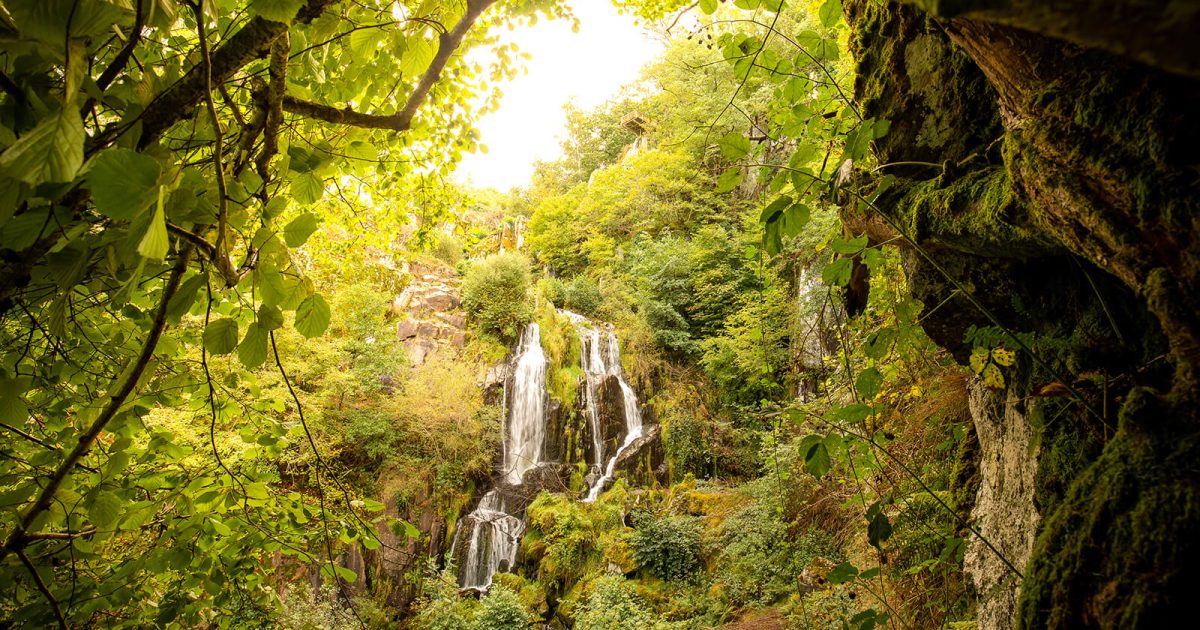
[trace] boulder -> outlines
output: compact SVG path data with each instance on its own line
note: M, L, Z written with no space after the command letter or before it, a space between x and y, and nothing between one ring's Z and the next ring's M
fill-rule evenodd
M404 319L397 323L396 332L398 338L403 341L414 337L418 335L419 321L412 319Z

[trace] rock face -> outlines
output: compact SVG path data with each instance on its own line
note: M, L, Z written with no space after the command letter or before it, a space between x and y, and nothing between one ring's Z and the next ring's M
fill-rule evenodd
M644 426L642 436L633 441L618 457L615 466L615 470L626 475L634 485L647 486L656 484L665 485L669 482L660 424Z
M597 411L600 439L606 457L615 452L625 439L627 422L625 415L623 395L618 377L614 375L610 375L603 380L597 389L596 411ZM593 454L589 453L589 462L594 461ZM591 443L590 439L586 442Z
M1020 579L996 552L1002 554L1007 561L1019 569L1028 563L1041 519L1035 504L1039 448L1029 421L1029 405L1037 405L1036 401L1023 401L1013 390L992 391L977 381L969 387L969 405L980 448L979 468L981 480L971 518L977 530L994 547L995 552L976 535L968 539L963 568L970 576L977 593L977 614L980 627L990 630L1015 630Z
M401 319L396 323L396 334L406 347L410 364L414 366L422 365L444 348L461 348L466 342L466 322L464 314L455 311L460 307L458 281L453 270L445 267L426 267L413 265L408 269L413 280L392 303L390 310L391 314Z

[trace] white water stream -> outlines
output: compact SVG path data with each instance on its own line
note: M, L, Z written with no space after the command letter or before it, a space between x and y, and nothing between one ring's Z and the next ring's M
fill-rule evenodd
M625 379L620 361L619 346L611 325L600 326L581 315L568 311L560 311L574 323L581 339L581 367L586 376L585 401L587 405L593 440L594 465L604 473L590 486L585 502L594 502L613 477L618 459L629 446L643 434L642 417L635 392ZM622 394L626 434L623 442L605 463L604 442L601 432L597 402L598 390L604 380L612 375L617 378Z
M541 461L546 425L546 361L537 324L532 322L524 329L517 351L515 368L511 380L511 388L506 384L505 397L507 404L502 481L511 486L521 486L525 473ZM520 539L526 527L520 515L524 510L508 506L501 492L494 488L483 496L475 510L461 520L451 552L460 544L464 536L468 536L468 545L460 573L460 584L463 588L488 589L496 571L507 570L515 563Z

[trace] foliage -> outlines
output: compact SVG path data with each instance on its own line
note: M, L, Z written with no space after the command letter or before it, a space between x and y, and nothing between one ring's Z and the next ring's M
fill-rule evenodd
M517 595L513 592L501 586L494 586L481 601L482 606L476 614L473 630L515 630L530 626L531 619L524 609Z
M619 576L606 575L595 579L590 586L591 592L587 599L579 608L574 627L578 630L606 630L614 628L654 628L656 620L654 615L639 598L626 580Z
M684 516L660 516L642 511L634 515L635 532L629 541L639 564L652 574L664 580L685 580L693 576L700 567L700 528L695 518Z
M522 326L531 320L533 314L528 294L531 282L529 264L525 258L516 254L495 254L472 264L464 276L462 305L471 315L480 331L506 341L513 341L519 334Z

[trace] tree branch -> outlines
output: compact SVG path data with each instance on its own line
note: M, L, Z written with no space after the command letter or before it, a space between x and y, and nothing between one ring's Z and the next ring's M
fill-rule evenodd
M153 143L172 125L193 116L195 108L202 102L208 85L223 83L248 63L267 54L272 43L289 29L289 25L254 17L242 28L226 40L213 52L208 72L202 65L193 66L185 76L155 98L141 115L142 133L137 146L142 149ZM296 16L295 23L308 23L320 15L325 8L338 0L308 0Z
M438 52L399 112L391 115L380 115L358 112L348 107L340 109L330 106L285 95L283 99L284 111L335 124L344 124L363 128L382 129L401 132L409 129L418 109L422 106L430 91L439 79L452 54L460 47L464 38L481 14L498 0L468 0L466 12L450 31L440 34Z
M162 292L153 323L141 350L126 379L112 395L110 401L97 418L80 437L76 445L46 481L40 493L18 521L0 549L0 561L11 552L20 552L28 542L26 534L37 518L48 509L57 491L65 479L86 454L110 421L114 418L133 391L151 361L167 322L167 308L170 300L178 290L191 257L193 247L190 243L180 252Z
M19 558L30 574L34 582L38 589L46 599L61 629L66 630L68 626L58 603L51 593L34 566L23 551L19 549L16 552Z

